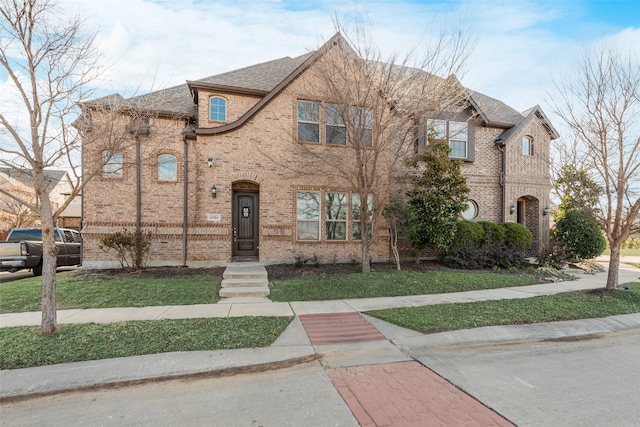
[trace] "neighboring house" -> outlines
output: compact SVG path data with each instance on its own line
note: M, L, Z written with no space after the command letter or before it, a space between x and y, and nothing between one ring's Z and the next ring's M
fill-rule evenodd
M67 172L58 170L44 170L45 182L45 188L48 193L54 211L64 204L71 193L72 187L72 183ZM77 196L61 214L58 218L57 223L57 227L80 229L81 216L81 202ZM33 195L33 181L31 173L25 170L18 170L4 167L6 168L0 168L0 175L16 180ZM38 201L30 200L37 206Z
M4 240L13 228L35 225L38 218L32 214L29 208L17 201L3 194L0 194L0 240ZM0 188L9 192L14 195L31 202L35 201L35 194L33 189L25 185L21 182L3 173L0 173Z
M83 191L84 267L110 267L119 265L115 256L100 249L100 240L108 233L139 228L153 233L149 264L222 265L232 260L255 259L264 263L291 262L316 255L321 262L345 262L361 260L360 221L355 208L361 202L346 182L326 173L306 173L295 170L301 162L299 144L321 145L329 162L345 161L347 148L329 140L339 134L335 123L328 123L327 102L307 92L304 82L323 49L294 58L287 57L198 80L126 100L116 94L105 99L156 112L141 132L133 132L131 140L136 142L116 151L85 146L83 161L85 168L109 158L100 175L88 182ZM451 157L464 161L463 171L471 188L469 208L463 216L471 220L519 221L533 232L536 249L548 242L549 170L549 142L558 136L539 106L520 113L497 100L467 89L466 109L450 121L434 120L429 123L452 145ZM378 208L373 219L371 254L372 260L390 260L388 227ZM381 170L380 186L373 190L378 205L384 205L389 196L390 183ZM93 104L83 106L89 116Z

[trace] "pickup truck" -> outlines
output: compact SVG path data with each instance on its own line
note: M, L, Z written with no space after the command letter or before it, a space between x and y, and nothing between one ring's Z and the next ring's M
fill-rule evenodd
M34 276L42 276L42 256L43 252L42 233L41 228L16 228L11 231L5 241L0 241L0 271L14 272L26 269L31 269ZM58 246L57 267L80 265L82 261L81 234L75 230L54 228L56 246Z

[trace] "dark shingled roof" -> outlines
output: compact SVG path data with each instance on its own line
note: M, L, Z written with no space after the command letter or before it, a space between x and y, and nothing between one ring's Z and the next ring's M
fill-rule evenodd
M519 124L524 118L523 114L502 102L476 91L469 90L471 99L475 102L481 114L488 124L507 127Z
M313 53L309 53L295 58L287 57L231 71L190 82L194 84L201 83L231 87L248 90L269 92L307 59ZM130 106L136 108L150 108L165 115L184 117L189 117L197 115L197 108L195 104L188 83L177 86L160 90L128 99Z
M152 92L148 94L130 98L124 101L134 108L141 108L150 109L164 115L183 118L197 116L197 108L191 88L201 86L225 91L250 93L266 96L318 51L313 51L294 58L286 57L203 78L195 81L189 81L185 84ZM557 134L538 106L534 107L522 114L501 101L473 90L467 89L469 94L469 103L476 109L486 125L499 127L507 130L500 135L504 143L535 109L537 116L544 120L552 138L557 138ZM92 101L94 103L119 101L123 98L118 94ZM334 42L341 37L338 33L326 45Z
M186 83L181 85L156 91L128 99L127 101L131 107L149 109L164 115L179 117L191 117L197 115L197 107L194 103L190 90Z
M234 87L269 92L273 89L314 53L314 51L295 58L286 57L271 61L254 65L236 70L204 78L195 82L207 83L217 85Z

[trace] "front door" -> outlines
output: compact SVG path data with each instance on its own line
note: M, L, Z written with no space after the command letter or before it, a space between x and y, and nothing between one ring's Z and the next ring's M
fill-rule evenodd
M233 192L233 231L232 229L233 238L232 257L237 258L257 259L258 255L258 234L259 226L258 222L259 214L258 208L259 202L258 192Z

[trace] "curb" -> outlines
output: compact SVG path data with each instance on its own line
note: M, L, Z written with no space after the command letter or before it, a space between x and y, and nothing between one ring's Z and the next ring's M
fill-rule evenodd
M145 378L103 382L71 387L55 389L44 391L31 392L0 396L0 404L19 402L34 399L64 394L68 394L106 390L112 390L135 386L150 383L159 383L180 380L194 380L212 378L219 378L245 374L279 370L320 360L323 357L317 353L314 354L273 362L242 366L199 371L187 373L169 374Z

